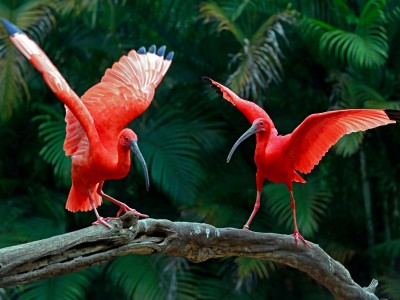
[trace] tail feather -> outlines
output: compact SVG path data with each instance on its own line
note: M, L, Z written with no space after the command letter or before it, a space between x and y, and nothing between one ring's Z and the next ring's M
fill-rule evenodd
M80 191L72 185L66 204L65 208L69 211L73 212L82 211L84 212L92 210L93 208L90 203L88 193L87 191ZM93 200L96 208L102 204L102 198L96 193L98 184L95 187L90 190L90 193Z

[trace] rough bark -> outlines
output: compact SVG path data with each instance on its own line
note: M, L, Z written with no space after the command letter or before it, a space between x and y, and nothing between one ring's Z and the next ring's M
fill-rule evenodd
M211 258L230 256L243 256L270 260L290 266L306 273L315 280L326 287L337 299L379 299L373 294L378 281L373 281L368 288L363 288L353 281L349 273L341 264L330 257L317 245L310 242L312 249L307 248L303 244L295 245L294 240L291 236L269 233L260 233L231 228L216 228L207 224L180 222L173 222L166 220L147 219L138 221L131 213L125 215L116 221L110 222L113 228L110 230L102 226L94 226L46 239L11 247L0 249L0 287L6 287L73 272L103 263L119 256L130 254L153 254L162 253L167 255L183 257L193 262L201 262Z

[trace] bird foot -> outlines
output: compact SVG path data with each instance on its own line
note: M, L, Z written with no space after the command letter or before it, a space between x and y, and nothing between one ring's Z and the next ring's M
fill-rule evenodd
M249 226L248 225L244 225L242 229L245 230L249 230Z
M298 230L297 231L296 229L292 235L295 239L296 246L298 246L298 240L300 239L303 243L303 244L309 248L311 248L311 247L303 237Z
M144 218L148 218L149 216L145 214L143 214L139 212L134 209L133 209L126 205L122 205L117 213L117 217L119 217L122 212L126 213L127 212L131 212L136 216Z
M110 229L113 228L106 222L112 220L116 220L117 218L108 217L106 218L100 217L96 220L98 221L93 222L92 225L98 225L100 224Z

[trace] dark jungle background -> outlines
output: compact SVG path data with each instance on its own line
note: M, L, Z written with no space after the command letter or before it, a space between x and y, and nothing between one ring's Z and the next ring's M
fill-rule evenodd
M380 0L254 0L200 1L156 0L150 1L0 0L0 15L15 23L39 43L79 96L100 80L106 69L130 50L153 44L175 51L175 58L148 111L130 124L139 137L139 145L148 164L151 178L151 189L146 193L141 165L135 162L128 177L122 180L105 182L105 191L151 217L209 223L219 227L242 227L253 208L255 196L254 138L247 140L236 152L230 164L226 164L226 157L232 144L250 125L237 109L220 97L202 80L202 76L209 76L265 108L281 134L289 133L309 114L338 108L400 108L400 2ZM348 268L357 283L366 287L374 277L379 280L378 296L400 300L400 125L394 125L344 137L306 178L308 184L294 186L300 229L305 238L319 245ZM64 209L70 185L70 160L64 156L62 146L65 135L64 107L45 85L43 79L13 47L0 25L0 247L24 243L89 226L95 219L93 212L72 214ZM328 299L332 299L327 290L299 271L267 261L233 257L192 264L184 259L160 256L126 256L88 270L20 286L0 290L0 299ZM266 183L263 190L261 208L253 223L252 230L290 234L293 226L286 186ZM113 216L118 209L106 201L99 209L102 216ZM110 122L117 117L110 112Z

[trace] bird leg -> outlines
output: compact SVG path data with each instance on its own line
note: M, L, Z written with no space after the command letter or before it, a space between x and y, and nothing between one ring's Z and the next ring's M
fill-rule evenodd
M293 215L294 223L294 232L292 235L295 239L296 247L298 244L298 239L300 239L307 247L311 248L311 247L306 241L300 233L297 226L296 211L296 206L292 190L290 190L291 204L292 211Z
M119 217L122 212L124 212L124 213L129 211L133 213L135 215L139 217L146 218L150 217L149 216L145 214L143 214L131 208L124 203L117 200L106 194L102 191L102 189L104 182L101 182L98 187L97 192L100 196L106 199L120 207L119 211L118 211L116 216Z
M255 204L252 212L251 215L246 223L243 227L243 230L249 230L249 227L254 217L259 209L260 205L260 199L261 191L259 190L257 190L257 194Z
M105 221L115 219L117 218L104 218L100 216L97 210L91 195L90 191L88 189L89 200L92 207L94 211L97 218L97 221L93 222L92 225L97 225L101 224L106 227L110 229L113 228Z

